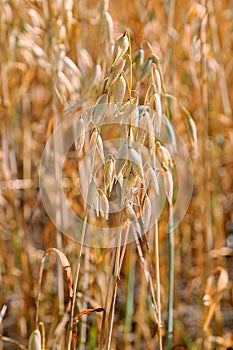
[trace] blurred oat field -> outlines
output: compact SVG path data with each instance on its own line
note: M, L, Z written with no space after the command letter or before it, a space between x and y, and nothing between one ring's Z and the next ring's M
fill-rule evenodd
M0 0L0 239L0 349L112 349L116 350L169 349L233 349L233 118L233 0L180 0L133 0L129 2L122 0ZM187 146L192 162L194 182L193 196L185 217L175 232L173 335L172 345L167 345L168 263L168 239L166 229L169 208L166 204L155 231L150 229L145 238L124 246L120 249L107 249L81 246L57 230L44 209L39 188L39 170L42 153L48 139L59 124L71 115L79 115L86 108L96 104L100 95L105 102L113 102L119 98L124 105L131 100L140 105L148 104L152 88L161 99L161 107ZM78 166L84 151L77 152L72 145L63 167L64 190L73 210L84 218L78 180ZM116 39L123 36L129 41L113 57ZM130 223L135 223L134 212L136 205L128 201ZM114 136L115 129L102 130L102 138ZM119 276L114 274L114 256L119 268ZM36 299L40 282L39 309ZM134 127L127 137L135 138ZM158 238L157 247L152 238L153 233ZM86 139L84 149L94 140ZM65 217L61 204L58 214ZM98 191L105 200L104 188ZM40 344L40 333L46 337ZM157 84L152 82L157 73ZM145 194L142 205L149 197ZM108 191L110 184L104 183Z

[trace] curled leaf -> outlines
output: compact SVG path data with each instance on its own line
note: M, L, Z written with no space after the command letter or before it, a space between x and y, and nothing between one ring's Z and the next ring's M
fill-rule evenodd
M69 292L69 296L71 299L73 295L72 280L72 273L70 264L65 254L60 250L56 248L51 248L47 249L41 261L39 274L38 291L36 299L36 323L38 323L39 302L40 291L41 289L42 279L44 268L45 260L48 255L52 252L55 252L58 256L62 265L63 270L66 277L67 287Z
M103 312L105 311L103 307L99 307L101 308L87 309L85 309L80 312L79 314L74 317L73 322L74 325L78 322L79 318L83 316L84 315L95 312Z

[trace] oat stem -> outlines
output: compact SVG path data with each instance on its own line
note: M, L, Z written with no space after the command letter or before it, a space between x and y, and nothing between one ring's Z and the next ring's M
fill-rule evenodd
M160 280L160 275L159 256L159 232L158 221L156 218L155 225L155 235L154 239L155 251L155 260L156 280L156 293L158 309L158 329L159 345L159 349L162 350L162 329L161 310L161 299Z
M79 278L80 268L81 264L81 260L83 249L84 240L85 236L87 220L88 216L88 209L86 209L86 213L85 218L83 223L81 239L81 243L78 257L77 268L75 276L73 291L73 295L71 303L70 319L70 323L69 336L67 349L70 350L71 350L72 340L73 326L74 312L75 308L76 296Z
M170 223L168 235L168 298L167 319L167 350L171 350L172 348L173 334L173 318L174 296L174 239L173 218L173 208L170 204L169 209L169 219Z

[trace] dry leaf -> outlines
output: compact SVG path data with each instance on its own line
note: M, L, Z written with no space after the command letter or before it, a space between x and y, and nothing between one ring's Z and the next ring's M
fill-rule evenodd
M78 322L79 318L83 316L84 315L95 312L103 312L105 311L103 307L99 307L101 308L87 309L85 309L80 312L79 314L74 317L73 322L74 325Z

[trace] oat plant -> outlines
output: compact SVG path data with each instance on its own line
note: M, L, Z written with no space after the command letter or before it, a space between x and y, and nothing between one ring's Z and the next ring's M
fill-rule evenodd
M124 0L75 1L71 0L44 1L2 0L0 4L0 103L1 107L0 130L0 231L0 348L39 349L47 350L64 349L170 349L182 346L189 349L232 348L232 277L230 273L232 264L232 245L226 247L224 241L230 242L232 231L232 48L229 43L232 36L232 9L229 1L131 1L130 5ZM194 195L187 215L174 233L173 215L177 196L178 161L182 160L171 124L178 126L178 132L188 146L193 162L195 177ZM67 134L61 133L53 145L49 165L55 169L53 176L48 170L51 189L60 183L66 198L58 191L46 198L55 212L55 221L44 209L39 190L39 168L44 147L62 123L69 123L72 117L72 123ZM77 140L71 145L60 170L60 156L69 137ZM69 210L82 220L76 225L69 227ZM225 268L226 264L229 268L229 277Z
M170 209L169 214L172 218L173 188L173 161L170 153L166 147L160 143L160 135L164 122L162 99L167 100L159 60L148 42L144 42L136 52L132 54L129 33L125 32L115 41L113 51L111 64L104 78L102 92L92 108L80 113L75 126L75 132L78 139L75 146L78 156L83 155L85 143L89 145L91 155L86 169L87 203L83 228L72 302L70 324L70 334L68 349L75 348L72 344L72 334L76 293L79 281L80 261L85 242L86 228L86 223L108 226L111 230L115 226L114 248L111 249L111 264L104 304L104 310L100 334L99 348L109 350L111 345L118 286L121 278L121 270L128 241L135 241L138 257L145 276L151 301L152 313L156 326L157 342L160 350L163 346L162 340L164 325L161 307L159 252L159 225L156 212L160 193L160 186L158 178L163 179L163 185ZM167 344L167 348L171 349L173 325L174 246L173 228L169 232L169 278ZM103 139L105 126L114 122L113 135L120 135L118 147L104 144ZM150 235L154 236L155 268L153 272L150 242ZM141 96L140 86L145 81L148 85L145 95ZM114 204L118 206L116 214L111 208ZM147 151L147 162L145 148ZM145 246L147 251L145 256ZM117 202L115 198L117 193Z

